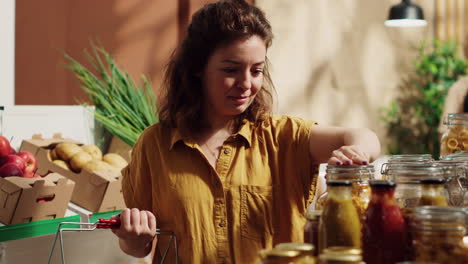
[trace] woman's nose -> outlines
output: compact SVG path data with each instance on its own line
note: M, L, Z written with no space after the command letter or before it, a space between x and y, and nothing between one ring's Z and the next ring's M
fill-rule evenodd
M251 81L250 71L249 73L245 73L240 76L238 82L238 86L243 89L246 90L250 89L252 85Z

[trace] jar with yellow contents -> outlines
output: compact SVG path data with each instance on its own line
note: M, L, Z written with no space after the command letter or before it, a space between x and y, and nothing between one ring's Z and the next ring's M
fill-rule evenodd
M352 201L358 212L360 218L362 218L366 209L370 199L370 195L371 191L369 185L369 180L373 180L375 172L374 166L370 165L353 165L349 166L331 165L327 165L326 174L326 179L332 181L338 180L339 181L350 181L352 184ZM327 201L329 193L326 190L318 199L316 205L316 210L323 210L324 206Z
M444 123L447 127L447 129L441 138L440 155L442 157L454 153L461 151L468 151L468 114L464 113L450 113L444 118Z
M464 264L468 263L468 248L464 243L464 237L466 233L466 216L462 209L453 207L422 206L424 207L417 207L414 211L414 218L412 224L412 236L414 252L414 259L417 261L424 261L442 264Z

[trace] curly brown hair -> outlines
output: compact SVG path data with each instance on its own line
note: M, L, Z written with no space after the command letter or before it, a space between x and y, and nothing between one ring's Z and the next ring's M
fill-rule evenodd
M189 134L202 132L206 128L207 122L203 115L202 108L205 102L202 84L199 73L203 71L209 58L217 48L238 39L255 35L263 39L267 48L271 46L273 36L271 27L263 12L258 8L247 3L242 0L218 1L206 5L194 14L185 38L174 52L166 69L161 104L159 108L159 115L160 121L172 127L176 127L184 134ZM273 102L274 87L268 69L268 60L267 57L263 72L264 80L262 87L249 107L241 114L236 117L234 126L238 126L245 118L257 124L270 114Z

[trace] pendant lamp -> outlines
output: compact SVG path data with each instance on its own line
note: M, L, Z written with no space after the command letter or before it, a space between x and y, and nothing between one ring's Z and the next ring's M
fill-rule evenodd
M424 18L423 11L421 7L417 5L412 3L411 0L403 0L400 4L395 5L390 9L389 16L388 20L385 21L385 26L392 27L420 27L428 25Z

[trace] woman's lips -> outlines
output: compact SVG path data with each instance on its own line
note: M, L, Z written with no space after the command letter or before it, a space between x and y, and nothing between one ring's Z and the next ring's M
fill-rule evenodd
M228 98L234 102L234 103L239 104L243 104L247 102L249 98L248 96L229 96Z

